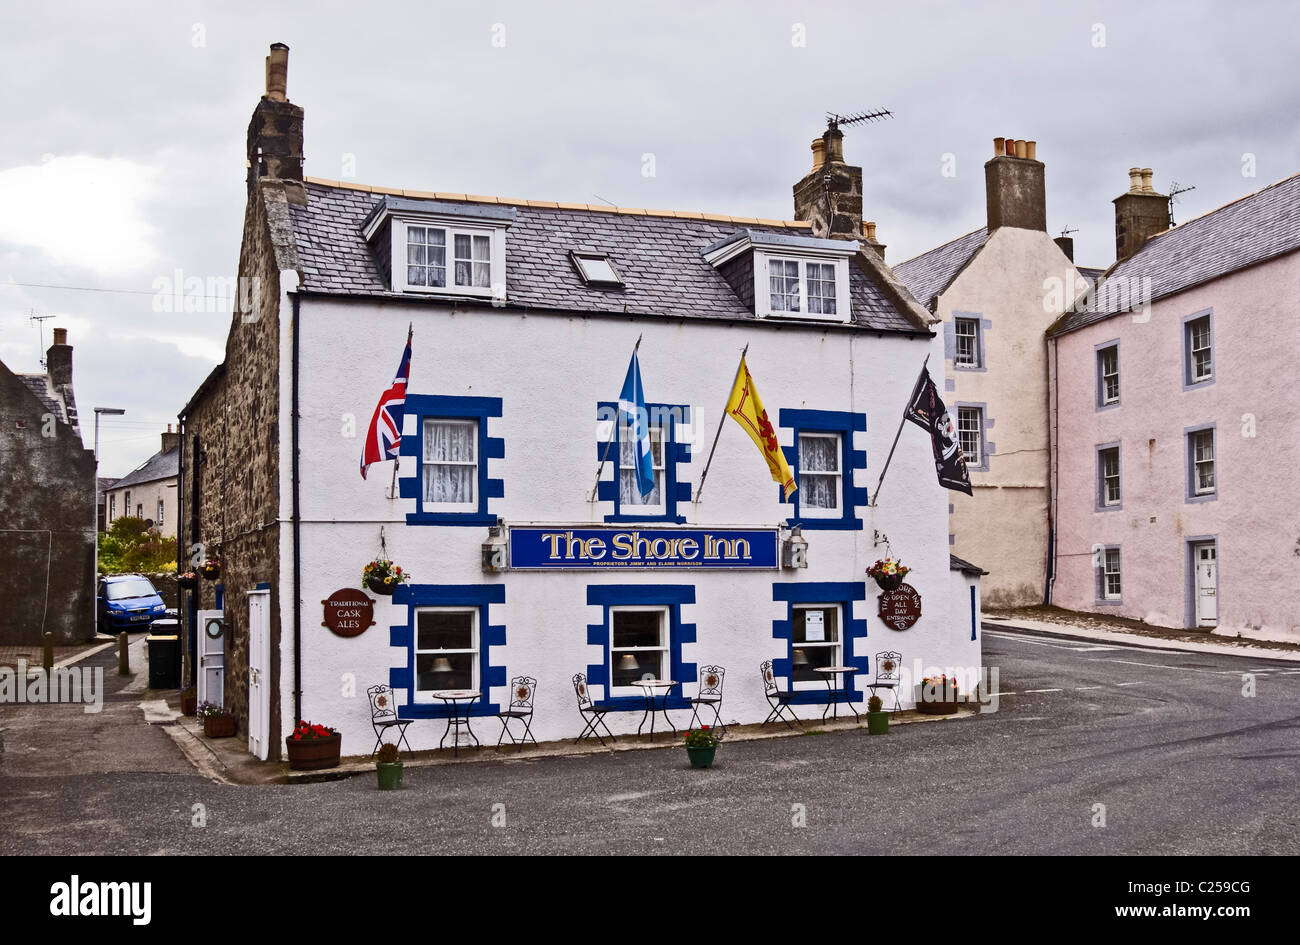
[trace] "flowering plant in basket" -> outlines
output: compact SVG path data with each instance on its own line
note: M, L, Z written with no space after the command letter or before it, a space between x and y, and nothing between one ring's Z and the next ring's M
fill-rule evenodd
M878 560L868 568L866 573L875 580L882 589L891 590L899 587L911 569L900 561L891 558L887 558L882 560Z
M402 583L409 581L409 574L386 558L378 558L365 565L363 569L363 583L376 593L391 594Z
M685 747L690 748L715 748L721 740L708 725L704 725L699 729L691 729L684 733Z
M294 741L300 741L329 738L336 734L336 730L327 726L304 721L300 721L289 738Z

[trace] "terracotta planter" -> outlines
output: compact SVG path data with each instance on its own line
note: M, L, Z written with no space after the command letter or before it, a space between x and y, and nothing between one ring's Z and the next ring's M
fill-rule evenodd
M341 752L341 734L337 733L329 737L297 740L291 738L286 741L290 770L319 770L338 766Z
M371 577L366 580L366 585L368 589L377 594L384 596L392 596L394 592L400 584L396 581L387 584L380 578Z
M205 716L203 722L205 735L210 738L219 738L235 736L237 730L237 719L233 716Z

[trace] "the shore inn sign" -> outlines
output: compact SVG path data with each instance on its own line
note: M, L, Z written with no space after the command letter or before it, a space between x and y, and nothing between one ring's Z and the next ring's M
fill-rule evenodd
M286 99L287 48L275 46L268 60L268 87L248 127L249 183L240 275L274 288L233 318L226 357L184 408L182 541L221 561L221 578L185 596L189 615L221 611L221 688L259 757L276 756L297 718L330 724L343 732L345 755L373 745L367 687L391 684L413 748L436 747L448 709L433 693L461 688L481 692L469 711L478 735L493 737L515 675L538 680L532 729L538 740L572 738L582 729L572 679L577 673L618 710L606 717L615 734L634 730L643 702L637 679L673 679L669 710L697 692L701 666L725 666L724 720L757 723L769 713L758 665L766 659L811 718L830 698L821 665L854 666L853 698L861 700L879 651L899 650L906 668L978 671L975 579L949 570L948 495L935 482L930 442L909 427L900 438L880 504L872 492L922 360L942 357L942 340L861 233L861 170L843 164L838 129L817 142L821 163L796 188L796 222L370 188L302 178L302 110ZM744 346L774 442L798 487L787 496L739 424L719 424ZM924 616L903 633L882 622L866 567L891 550L914 569L907 580L924 600ZM377 397L400 386L401 425L387 434L397 453L357 475ZM374 626L334 633L321 614L346 591L371 601ZM644 429L610 421L634 351L648 423ZM361 569L382 552L408 578L389 596L365 591ZM699 490L706 460L716 439L705 491Z

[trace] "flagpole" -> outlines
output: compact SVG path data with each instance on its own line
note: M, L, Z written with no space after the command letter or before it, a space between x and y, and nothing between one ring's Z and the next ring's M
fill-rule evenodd
M400 463L400 457L394 457L394 462L391 483L387 498L393 500L397 498L396 481L396 476ZM407 348L411 346L413 338L413 322L408 322L408 333ZM407 375L409 384L409 363L408 365ZM398 430L399 442L402 432Z
M885 464L877 484L876 490L870 503L870 507L876 507L878 500L878 495L880 488L893 456L904 425L906 422L906 407L900 423L892 444ZM922 373L927 369L929 355L927 353L922 369Z
M618 412L616 407L614 423L609 439L606 441L601 460L591 494L589 498L589 503L595 503L599 484L603 473L603 469L608 457L608 453L617 432ZM634 358L636 354L644 334L640 333L634 348Z
M692 504L699 504L702 491L727 414L727 407L725 404L710 452ZM730 403L731 390L735 389L735 381L739 378L742 365L749 346L747 343L742 351L733 382L732 388L729 390L727 404Z

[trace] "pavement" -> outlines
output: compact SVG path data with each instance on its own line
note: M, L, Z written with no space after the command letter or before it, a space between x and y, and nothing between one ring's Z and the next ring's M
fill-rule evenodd
M999 675L998 710L930 724L903 724L876 738L857 728L791 737L725 741L711 770L690 770L681 749L616 751L546 757L524 756L408 768L402 792L378 792L371 776L304 784L230 785L199 774L162 724L142 725L140 702L157 701L134 679L108 678L103 712L87 715L74 706L0 706L0 853L158 854L811 853L908 854L1300 854L1300 812L1294 802L1300 767L1300 665L1279 659L1168 650L989 628L984 633L986 661Z

